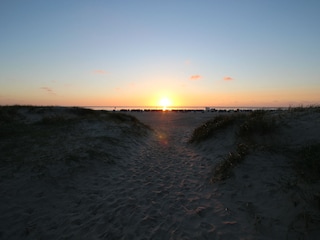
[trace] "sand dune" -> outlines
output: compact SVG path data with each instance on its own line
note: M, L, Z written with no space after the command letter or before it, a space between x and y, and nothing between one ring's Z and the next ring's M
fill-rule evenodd
M249 152L241 163L232 168L232 175L225 180L212 183L213 168L231 152L235 151L239 143L238 122L218 131L206 140L195 143L189 143L193 130L219 114L217 113L138 112L127 115L70 108L43 108L21 107L1 114L0 161L1 198L0 203L0 239L317 239L320 233L320 197L319 178L308 181L295 170L293 162L306 146L320 146L320 111L316 110L269 112L268 116L276 119L277 127L271 134L255 135L249 145Z

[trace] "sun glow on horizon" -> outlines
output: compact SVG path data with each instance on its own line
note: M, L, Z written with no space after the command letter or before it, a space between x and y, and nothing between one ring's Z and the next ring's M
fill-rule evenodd
M159 100L159 104L165 112L165 110L168 110L166 109L172 105L172 101L167 97L163 97Z

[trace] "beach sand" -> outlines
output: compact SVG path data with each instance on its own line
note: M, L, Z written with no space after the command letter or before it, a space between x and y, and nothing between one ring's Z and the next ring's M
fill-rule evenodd
M308 183L302 180L293 167L293 160L297 157L294 150L320 143L320 110L290 111L275 111L267 114L275 116L281 127L269 135L255 136L255 142L242 163L234 167L232 177L212 183L213 167L237 148L237 126L232 126L221 131L211 138L199 143L188 143L195 128L218 115L232 113L170 112L134 112L123 115L103 112L95 113L67 108L44 108L20 107L16 113L5 114L0 140L1 159L0 164L0 239L316 239L320 234L320 186L318 180Z

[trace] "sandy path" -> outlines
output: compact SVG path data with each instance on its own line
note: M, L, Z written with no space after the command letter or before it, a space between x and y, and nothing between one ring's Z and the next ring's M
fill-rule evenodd
M134 153L125 160L122 165L118 164L110 169L101 169L82 180L79 187L84 194L81 194L81 210L83 214L75 214L75 220L81 227L81 232L75 230L69 237L78 237L90 238L94 236L100 239L213 239L223 237L233 239L240 237L239 228L232 219L233 218L225 208L216 198L213 187L209 182L208 178L212 165L212 160L201 155L191 146L186 143L194 127L214 115L197 113L178 114L174 113L136 113L135 116L144 123L148 124L155 130L155 134L142 146ZM77 212L77 208L72 211Z
M114 190L111 190L107 207L110 211L108 219L111 223L105 231L105 237L112 238L137 239L184 239L209 239L218 235L235 233L235 229L231 227L230 231L217 232L217 225L224 225L220 221L229 221L228 213L219 203L215 203L213 188L208 182L208 176L212 166L210 160L200 155L187 145L187 140L193 128L210 116L205 116L200 113L187 113L188 115L169 113L138 113L134 115L145 123L150 125L156 132L155 136L145 146L140 149L134 159L128 161L128 170L121 176L115 176L114 183ZM227 225L232 224L231 220Z
M189 237L190 238L199 237L205 234L209 234L213 227L209 224L201 220L207 212L212 212L212 207L210 201L212 191L205 191L209 169L208 162L186 145L187 139L190 135L192 128L189 124L181 125L181 120L176 118L172 113L159 113L151 119L149 115L150 126L157 132L155 138L151 139L148 145L141 149L136 158L129 166L130 177L127 181L131 184L130 193L133 201L137 203L137 208L132 213L137 224L135 228L145 234L147 238L152 237L162 239ZM141 121L147 122L140 116ZM129 222L124 225L131 225Z

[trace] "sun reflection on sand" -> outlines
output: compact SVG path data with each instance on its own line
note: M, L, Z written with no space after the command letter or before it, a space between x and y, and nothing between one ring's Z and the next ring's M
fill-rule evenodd
M159 140L162 145L168 145L168 139L166 135L162 133L158 133L158 135L157 135Z

